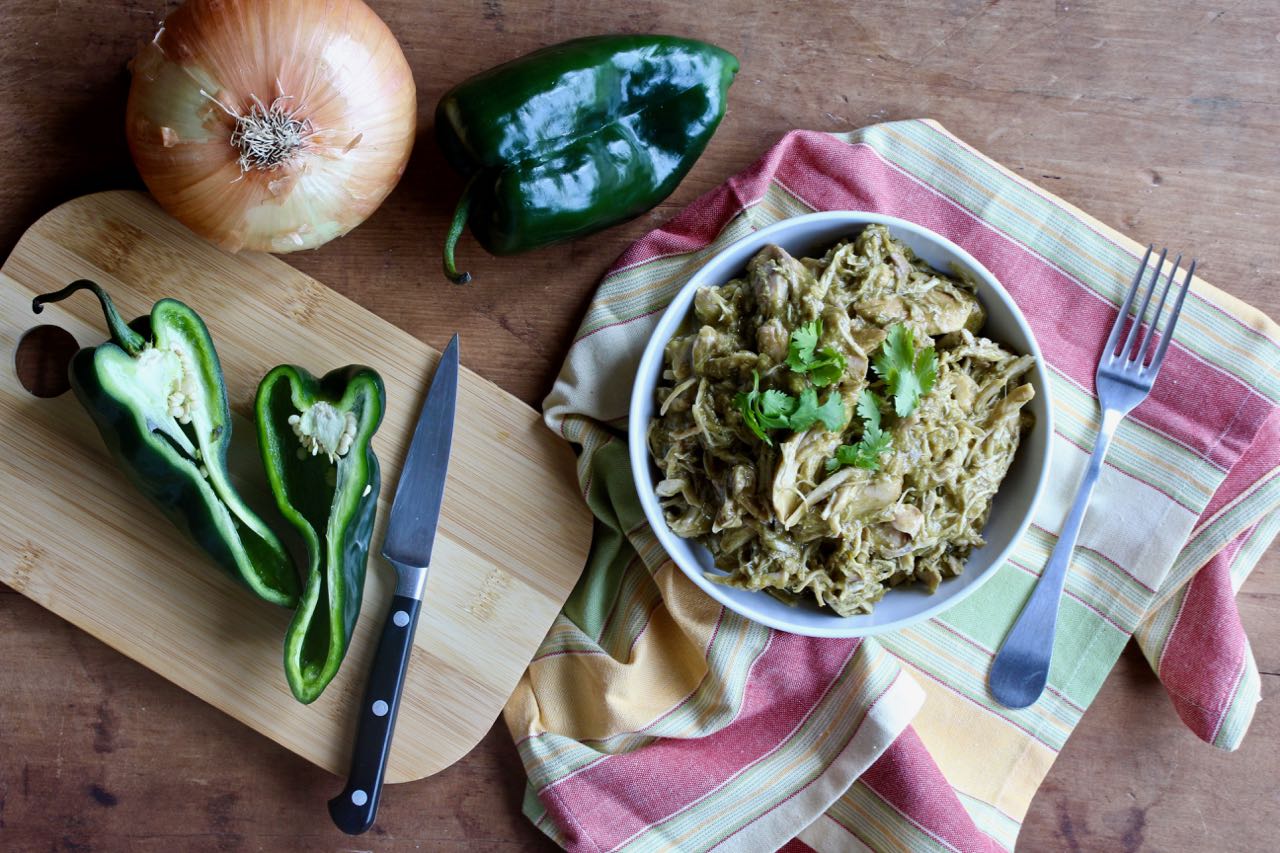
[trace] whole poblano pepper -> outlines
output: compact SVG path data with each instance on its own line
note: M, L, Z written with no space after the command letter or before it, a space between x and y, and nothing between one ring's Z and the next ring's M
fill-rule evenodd
M444 256L445 273L458 284L470 278L457 272L454 259L455 244L468 220L477 239L491 254L506 255L579 237L636 216L656 205L673 191L703 151L725 112L727 91L740 65L733 55L708 43L662 35L614 35L583 38L548 47L471 77L446 93L436 107L436 135L448 162L469 180L448 236Z
M278 538L261 518L249 508L231 483L227 460L232 424L219 358L204 322L190 307L174 299L163 299L154 304L150 314L126 325L102 287L82 279L57 292L35 297L32 309L38 314L46 303L59 301L81 290L91 290L100 301L112 339L98 346L79 349L69 367L71 388L97 426L107 446L136 487L233 576L265 600L290 608L298 604L299 584L295 566Z
M284 658L286 677L296 698L306 704L315 700L336 674L346 653L360 609L368 554L380 486L379 464L370 443L385 409L385 390L379 375L368 367L351 366L330 372L319 380L300 367L282 364L269 372L259 386L255 404L260 450L279 510L304 539L309 562L300 603L285 638Z

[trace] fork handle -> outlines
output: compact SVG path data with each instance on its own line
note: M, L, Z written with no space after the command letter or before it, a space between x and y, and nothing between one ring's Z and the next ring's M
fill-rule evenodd
M1013 708L1027 708L1040 697L1046 684L1056 632L1056 620L1067 571L1083 520L1104 460L1122 413L1106 409L1093 451L1073 504L1048 562L1021 613L993 661L989 679L991 692L1002 705Z

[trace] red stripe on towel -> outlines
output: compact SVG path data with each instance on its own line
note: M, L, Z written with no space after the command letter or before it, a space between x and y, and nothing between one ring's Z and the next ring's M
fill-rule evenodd
M662 739L635 751L608 756L540 790L539 796L560 827L590 827L590 839L571 835L569 849L612 849L638 833L701 800L752 765L781 748L813 712L841 674L858 644L858 640L819 640L775 631L765 652L758 657L750 675L738 717L719 731L697 739Z
M872 792L925 833L956 850L971 853L978 851L1002 852L1003 848L989 836L979 830L913 728L909 726L875 763L860 778Z

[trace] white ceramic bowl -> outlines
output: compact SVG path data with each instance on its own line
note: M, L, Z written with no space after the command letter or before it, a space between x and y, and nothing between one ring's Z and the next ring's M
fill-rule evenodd
M798 634L822 637L865 636L896 629L930 617L964 599L992 575L1027 528L1044 489L1049 469L1052 421L1048 379L1040 349L1022 313L992 274L968 253L945 238L922 227L894 217L850 210L808 214L779 222L743 238L716 255L691 277L663 314L641 358L632 393L629 420L629 458L644 513L667 552L690 579L725 607L765 625ZM661 371L664 348L690 310L695 291L701 286L719 285L744 274L746 262L767 244L777 244L796 257L816 256L841 239L851 237L868 224L883 224L927 263L941 271L965 270L978 282L978 295L989 316L981 334L1037 359L1030 380L1037 394L1029 405L1036 425L1024 436L1012 466L995 499L984 534L987 545L972 552L960 577L944 580L932 596L916 585L889 590L870 615L841 617L808 601L791 607L763 591L742 590L714 583L704 575L716 572L710 553L697 542L676 536L666 524L654 489L656 470L646 444L647 427L654 411L654 393Z

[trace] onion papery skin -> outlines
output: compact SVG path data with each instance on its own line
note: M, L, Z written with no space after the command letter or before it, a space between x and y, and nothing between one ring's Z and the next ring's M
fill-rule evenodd
M153 197L169 213L197 233L229 251L249 250L281 253L317 247L363 222L394 188L407 163L416 130L416 92L411 70L394 36L382 20L360 0L190 0L167 18L158 35L136 56L126 115L126 133L134 162ZM249 113L258 102L287 110L310 131L299 149L274 168L241 168L241 149L232 143L238 116Z

